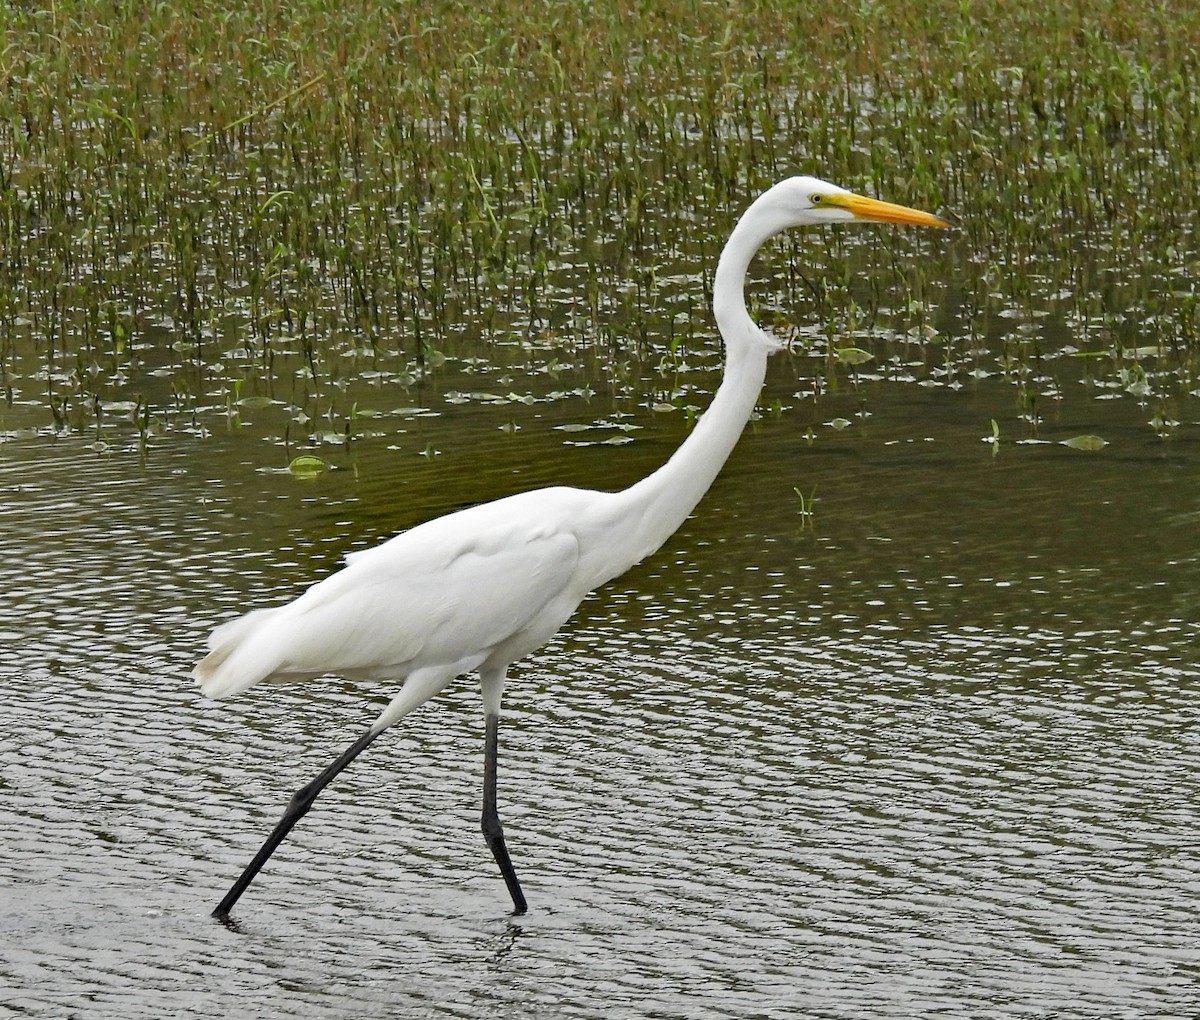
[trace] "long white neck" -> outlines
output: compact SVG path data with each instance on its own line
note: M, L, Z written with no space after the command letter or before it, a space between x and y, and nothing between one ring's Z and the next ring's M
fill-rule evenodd
M763 384L768 356L783 345L756 325L745 307L744 286L749 263L760 246L780 228L765 214L761 197L741 218L723 250L714 279L713 310L725 344L726 362L722 381L710 405L685 441L661 468L618 495L623 513L636 533L627 567L657 549L683 523L713 482L739 438L752 413Z

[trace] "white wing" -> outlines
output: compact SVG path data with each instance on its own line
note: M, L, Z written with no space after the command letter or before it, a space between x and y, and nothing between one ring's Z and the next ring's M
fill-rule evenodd
M566 620L582 596L570 583L579 562L579 541L551 494L564 490L542 490L475 507L430 521L379 546L347 557L347 565L283 607L253 612L215 629L209 640L210 653L193 671L207 697L227 697L262 681L295 679L330 673L355 677L402 678L421 668L458 665L460 671L475 668L502 646L513 659L540 645Z

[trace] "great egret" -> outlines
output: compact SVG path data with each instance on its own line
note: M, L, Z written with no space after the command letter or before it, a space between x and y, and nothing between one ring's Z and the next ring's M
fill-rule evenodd
M809 176L783 180L759 197L741 217L722 252L713 283L713 311L726 348L725 375L707 411L666 464L633 486L615 493L555 486L521 493L434 519L369 550L348 554L345 566L284 606L251 612L214 629L208 640L209 653L192 671L207 698L223 699L263 682L309 680L327 673L353 678L404 682L395 696L370 727L327 768L293 796L281 820L212 914L226 916L269 857L332 779L387 729L463 673L479 672L485 723L485 747L482 830L511 895L515 914L525 913L527 904L508 853L496 803L498 727L508 665L539 647L560 629L586 595L657 550L694 509L734 447L760 393L769 356L785 345L755 324L745 307L744 283L750 261L763 242L790 227L861 221L949 227L935 215L863 197Z

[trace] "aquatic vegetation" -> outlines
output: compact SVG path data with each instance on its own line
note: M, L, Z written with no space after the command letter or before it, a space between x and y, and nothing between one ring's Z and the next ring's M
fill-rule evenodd
M1011 387L1014 426L1035 438L1050 406L1087 401L1101 415L1108 397L1141 405L1152 434L1171 439L1198 420L1196 196L1200 191L1200 11L1190 4L980 5L940 0L910 4L617 4L383 5L366 3L107 5L87 1L7 11L0 61L0 425L89 434L118 426L145 439L176 429L202 435L243 414L287 414L286 446L352 441L368 431L359 407L379 407L376 432L416 399L405 395L448 358L478 367L481 394L528 387L524 400L593 387L615 409L703 406L719 360L706 294L719 242L748 198L789 171L820 172L852 187L952 214L962 226L956 238L841 233L782 240L758 268L757 314L796 340L800 393L831 394L887 381L963 389L996 377ZM796 243L808 244L804 262L787 257ZM530 381L499 386L515 370Z

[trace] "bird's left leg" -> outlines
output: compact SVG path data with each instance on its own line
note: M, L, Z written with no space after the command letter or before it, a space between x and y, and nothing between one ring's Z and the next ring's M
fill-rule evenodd
M481 685L484 703L485 731L483 802L481 825L482 832L504 879L514 905L514 914L524 914L527 910L527 904L506 846L505 837L498 813L496 799L500 701L506 676L505 670L481 672Z

